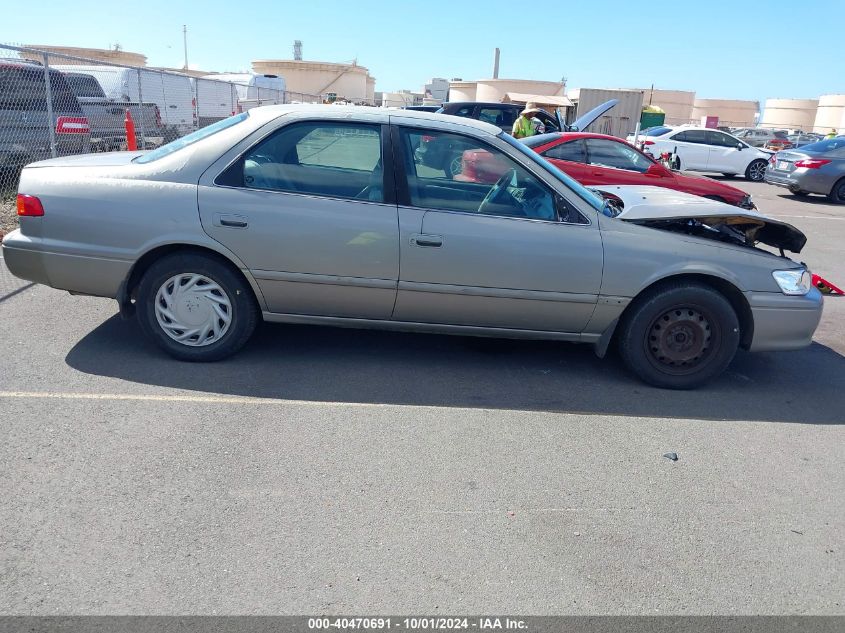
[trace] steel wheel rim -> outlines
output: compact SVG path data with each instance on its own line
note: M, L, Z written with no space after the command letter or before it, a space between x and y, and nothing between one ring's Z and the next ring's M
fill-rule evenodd
M753 181L758 181L763 179L766 167L765 163L761 162L757 162L756 164L752 164L750 170L750 176Z
M647 357L652 365L664 373L675 375L686 375L697 371L709 362L719 345L720 335L718 328L711 318L700 308L692 306L677 306L665 311L652 321L647 331L644 343Z
M218 283L206 276L195 273L181 273L171 277L160 286L155 298L155 313L158 324L168 337L181 344L190 347L203 347L221 340L229 330L232 319L232 306L229 297Z

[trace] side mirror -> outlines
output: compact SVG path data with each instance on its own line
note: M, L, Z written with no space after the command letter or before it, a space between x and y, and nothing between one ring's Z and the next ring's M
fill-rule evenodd
M646 174L651 176L658 177L665 177L667 174L667 170L660 165L656 163L652 163L647 169Z
M745 146L741 143L737 143L736 148L738 151L742 151L744 147Z

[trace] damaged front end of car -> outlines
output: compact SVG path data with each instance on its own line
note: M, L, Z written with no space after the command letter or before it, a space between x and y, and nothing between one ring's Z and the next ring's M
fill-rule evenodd
M784 251L799 253L805 245L807 238L802 232L790 224L765 216L754 210L740 208L710 199L656 187L622 186L604 186L595 188L609 203L614 212L612 217L645 226L748 247L764 244L778 249L782 256Z

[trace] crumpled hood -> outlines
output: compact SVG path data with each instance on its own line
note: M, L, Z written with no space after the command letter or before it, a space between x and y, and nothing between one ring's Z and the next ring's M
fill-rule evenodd
M56 167L86 167L119 166L130 164L133 159L147 152L141 151L117 151L119 152L95 153L74 155L44 160L28 164L25 168Z
M623 212L616 217L622 220L645 224L653 221L696 220L708 226L725 225L735 228L745 234L750 243L757 242L799 253L806 243L806 236L794 226L751 210L743 209L717 201L661 187L624 185L598 185L593 188L622 200Z

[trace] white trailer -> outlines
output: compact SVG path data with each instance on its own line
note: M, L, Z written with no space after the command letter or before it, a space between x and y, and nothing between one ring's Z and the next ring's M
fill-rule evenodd
M165 132L165 141L189 133L197 128L194 89L190 77L183 75L152 70L102 65L83 66L79 65L58 65L53 67L60 71L82 73L94 76L102 88L107 98L122 101L152 103L158 105Z

